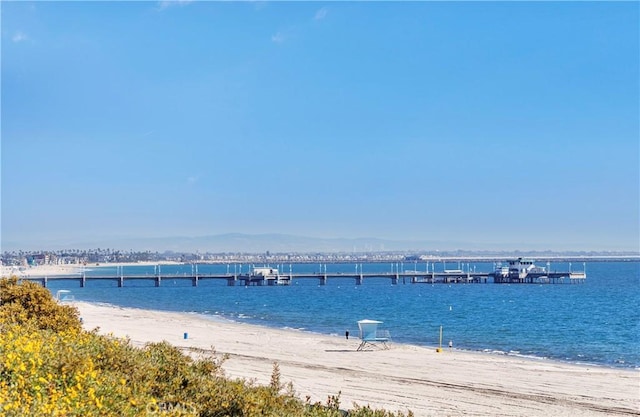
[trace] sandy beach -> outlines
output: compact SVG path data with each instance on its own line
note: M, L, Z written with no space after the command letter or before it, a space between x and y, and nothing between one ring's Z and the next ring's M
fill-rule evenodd
M300 398L324 402L328 396L340 393L342 406L349 409L353 403L392 410L411 410L418 416L591 416L640 415L640 371L568 364L559 362L444 349L440 354L432 348L391 343L390 350L356 351L360 341L354 335L348 340L342 337L313 334L294 330L275 329L221 320L214 320L195 314L152 311L80 302L74 302L81 314L85 328L89 330L99 327L100 333L129 338L135 346L164 340L187 351L194 348L230 355L224 366L227 376L254 380L258 383L268 384L274 361L279 364L283 382L291 382Z
M2 266L0 272L0 277L8 277L12 276L25 277L49 277L65 275L80 275L84 271L91 270L95 268L112 267L142 266L149 265L158 265L158 262L148 262L131 262L93 263L85 265L77 264L53 265L23 266ZM161 265L175 265L180 264L179 262L163 261Z
M17 276L18 277L38 277L68 275L81 274L83 269L82 265L73 264L69 265L43 265L30 267L20 266L22 267L2 266L0 275L3 277Z

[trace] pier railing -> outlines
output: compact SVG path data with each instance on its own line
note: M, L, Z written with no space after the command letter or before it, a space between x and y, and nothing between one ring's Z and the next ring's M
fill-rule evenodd
M329 279L354 280L356 285L361 285L368 279L375 278L389 279L392 285L403 284L481 284L492 283L555 284L584 282L586 275L586 271L549 272L530 274L523 279L513 279L495 272L475 272L470 269L466 272L461 270L436 272L437 271L370 272L342 273L344 272L281 273L269 276L233 273L223 274L202 274L196 273L170 274L162 275L158 273L153 275L145 274L124 274L121 268L115 275L89 275L85 273L69 275L45 276L25 276L18 278L23 281L32 281L39 282L46 288L50 282L61 281L77 281L80 287L85 287L89 281L115 282L118 287L125 287L125 282L140 281L153 281L156 287L161 287L163 280L189 280L192 286L197 286L201 281L210 280L225 280L228 286L241 285L245 286L278 285L289 285L296 280L306 280L311 279L318 280L319 285L326 285Z

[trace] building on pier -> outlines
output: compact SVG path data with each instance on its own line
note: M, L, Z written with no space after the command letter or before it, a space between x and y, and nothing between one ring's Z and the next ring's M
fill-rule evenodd
M290 281L291 281L290 276L285 275L281 275L277 268L267 267L254 267L250 273L246 275L242 275L237 278L241 281L243 281L244 285L289 285Z
M508 266L497 265L492 275L495 283L553 283L562 282L566 277L572 282L582 282L586 277L586 271L574 272L570 270L566 272L553 272L549 270L549 266L545 267L540 267L535 265L532 259L518 258L516 259L508 260Z

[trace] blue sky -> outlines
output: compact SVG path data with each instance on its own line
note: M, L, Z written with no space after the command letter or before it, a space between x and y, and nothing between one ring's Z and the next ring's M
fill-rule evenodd
M195 236L229 233L279 233L318 237L368 237L466 242L485 248L639 250L639 105L639 6L637 2L399 2L2 2L2 241L40 247L43 242L84 242L101 238Z

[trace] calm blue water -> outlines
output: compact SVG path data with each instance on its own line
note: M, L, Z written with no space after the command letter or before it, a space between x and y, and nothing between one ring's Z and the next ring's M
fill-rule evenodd
M391 284L389 279L365 279L364 284L356 287L354 279L329 279L327 286L320 286L315 279L296 280L291 286L227 287L225 281L202 281L194 288L188 280L175 280L170 277L191 273L192 265L162 266L162 286L155 289L153 281L125 282L125 287L118 289L115 282L88 282L84 289L73 281L50 283L52 293L61 288L71 289L77 300L108 303L127 307L200 313L221 316L229 319L274 327L286 327L321 333L343 335L346 329L357 336L357 320L366 318L381 320L395 342L434 346L438 345L439 327L443 326L443 344L453 341L455 347L461 349L540 357L566 361L640 369L640 262L586 263L588 278L584 284L565 285L449 284ZM327 264L327 272L355 273L355 264ZM364 272L392 272L393 264L363 264ZM124 267L124 274L154 274L154 266ZM227 265L199 265L199 273L227 273ZM293 273L321 271L319 264L293 265ZM116 267L103 267L87 274L116 274ZM479 272L492 270L493 264L477 263L470 266ZM400 270L412 269L425 270L425 264L405 263ZM565 271L570 265L558 263L551 266L552 270ZM573 263L572 270L581 270L584 265ZM229 265L231 273L240 266ZM289 264L279 269L289 272ZM458 268L452 262L447 268Z

